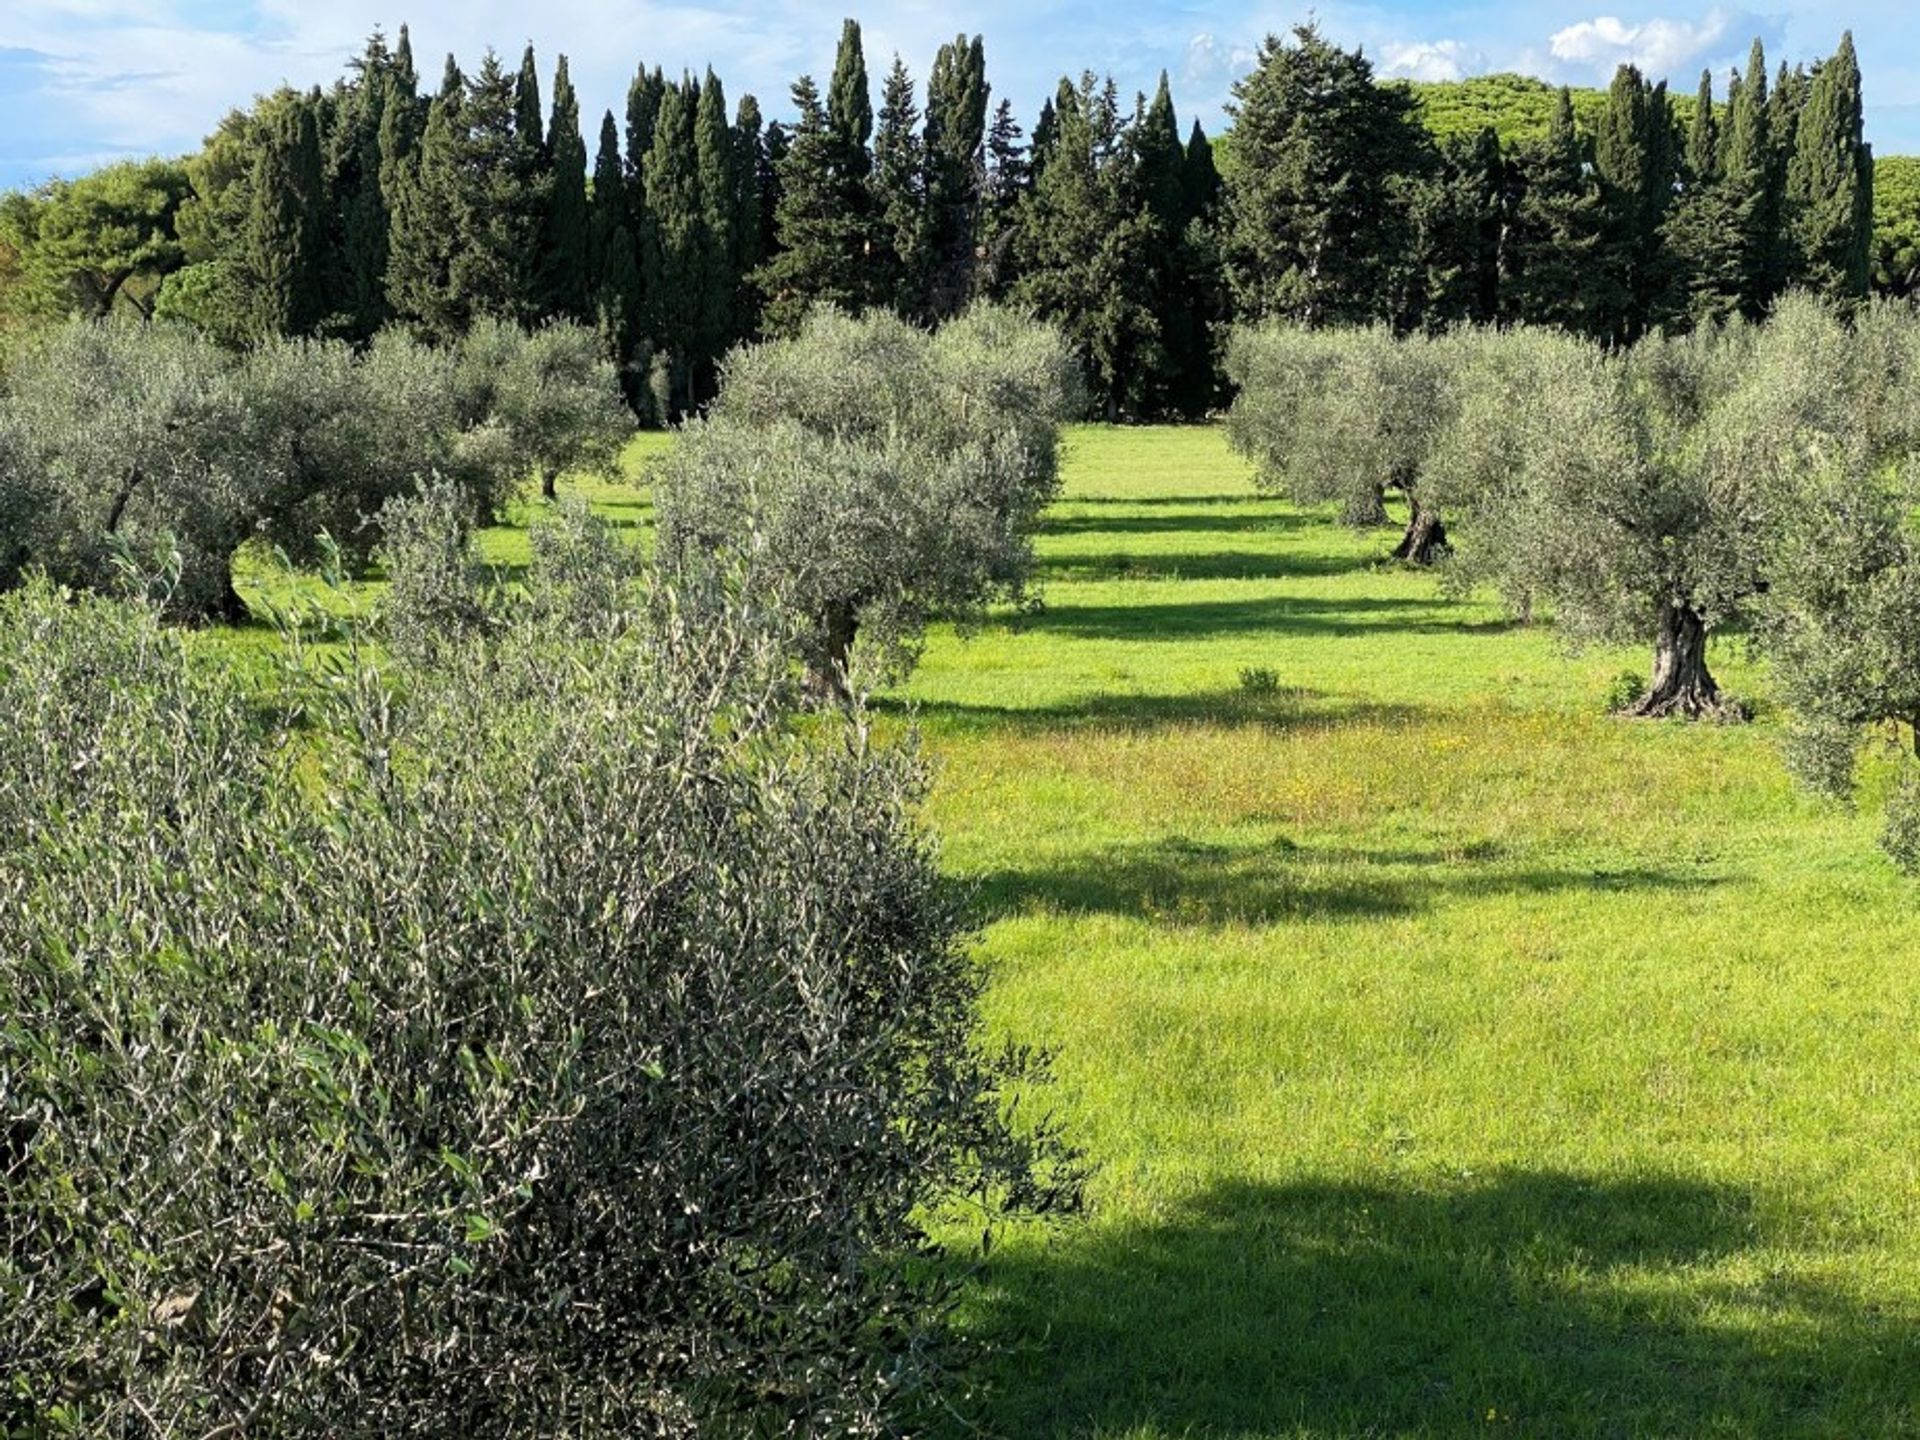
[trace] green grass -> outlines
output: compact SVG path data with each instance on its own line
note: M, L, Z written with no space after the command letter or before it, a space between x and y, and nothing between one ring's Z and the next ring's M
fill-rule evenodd
M932 811L952 870L978 883L995 1028L1055 1051L1054 1109L1099 1167L1085 1218L1007 1236L971 1295L967 1320L992 1353L983 1423L1008 1436L1920 1434L1920 898L1875 852L1875 821L1801 799L1781 773L1774 729L1651 725L1607 717L1601 697L1642 654L1562 655L1549 631L1509 627L1493 606L1445 602L1430 577L1372 563L1390 544L1253 496L1217 431L1083 431L1072 441L1068 493L1041 539L1047 609L965 639L937 634L906 694L942 767ZM1722 646L1722 680L1762 698L1765 678ZM1245 667L1276 671L1282 694L1242 695Z
M1391 543L1257 497L1216 430L1080 430L1070 443L1068 492L1040 539L1047 607L961 637L940 630L890 712L916 715L940 769L931 808L950 869L976 886L995 1031L1052 1049L1057 1080L1044 1097L1097 1166L1085 1216L1007 1233L968 1292L964 1321L988 1354L977 1418L987 1433L1017 1437L1920 1435L1920 894L1876 854L1876 820L1802 799L1783 776L1762 674L1731 646L1714 655L1722 680L1763 703L1754 727L1652 725L1607 717L1602 697L1641 653L1561 654L1550 631L1508 626L1493 605L1444 600L1431 577L1375 563ZM606 513L644 525L643 447L623 483L589 490ZM485 537L496 564L524 564L525 537L512 527ZM1275 672L1275 694L1243 693L1246 668ZM258 648L272 633L250 630L208 644Z

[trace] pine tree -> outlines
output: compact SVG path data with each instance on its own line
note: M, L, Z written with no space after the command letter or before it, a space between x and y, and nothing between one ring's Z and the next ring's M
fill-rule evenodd
M1189 214L1204 219L1210 219L1216 212L1220 199L1222 184L1214 153L1213 145L1196 118L1189 135L1185 156L1185 171Z
M1861 78L1851 32L1847 32L1837 52L1815 72L1798 116L1793 153L1787 174L1787 209L1791 224L1795 280L1837 300L1865 297L1869 283L1872 234L1872 155L1864 140Z
M254 333L263 337L313 334L326 313L326 265L325 192L317 96L292 98L274 110L252 177L252 199L242 251Z
M1598 263L1603 222L1598 191L1587 164L1585 147L1576 129L1570 92L1563 87L1557 95L1546 139L1521 146L1509 171L1516 197L1510 202L1513 217L1503 257L1505 288L1503 312L1511 321L1556 326L1587 335L1598 334L1604 322Z
M910 318L926 318L932 314L932 228L926 188L928 161L918 129L920 118L913 79L897 54L885 79L873 146L872 205L877 221L878 242L873 258L873 298Z
M557 61L552 118L547 134L551 165L551 185L543 247L540 292L547 313L586 323L593 319L586 164L586 148L581 131L578 101L571 81L567 57L562 54Z
M1248 318L1282 314L1313 325L1383 318L1389 303L1389 283L1408 241L1404 181L1419 165L1427 143L1405 88L1377 85L1371 65L1360 52L1340 51L1311 26L1296 27L1291 45L1271 36L1262 45L1255 71L1235 84L1229 112L1234 118L1235 163L1227 179L1226 255L1240 313Z
M964 307L975 289L975 243L985 166L984 147L989 95L982 38L960 36L939 50L928 84L926 120L926 182L927 242L930 264L928 306L935 317L951 316Z

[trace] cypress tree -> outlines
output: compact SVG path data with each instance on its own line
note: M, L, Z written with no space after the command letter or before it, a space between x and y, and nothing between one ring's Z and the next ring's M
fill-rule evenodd
M710 395L716 360L741 336L734 299L740 281L738 240L736 226L740 197L735 140L720 79L709 69L697 97L694 132L701 224L700 322L689 346L696 370L696 399Z
M448 55L440 89L427 108L417 144L408 143L406 123L391 103L383 127L383 163L392 169L388 187L393 209L387 283L388 297L395 313L416 323L431 338L448 342L464 330L468 317L467 305L451 279L452 260L460 239L451 218L459 201L462 158L462 134L466 81L452 56Z
M454 204L442 217L459 241L450 266L450 279L468 314L487 314L527 323L540 317L537 276L550 180L542 142L522 130L529 94L537 107L537 77L530 93L523 73L518 79L506 71L490 51L468 86L455 147Z
M678 414L694 404L694 368L706 328L708 297L706 291L706 236L695 131L697 96L691 77L667 88L655 123L652 148L642 162L647 208L656 243L651 252L643 255L643 286L646 297L646 331L655 348L671 356L670 408Z
M1594 155L1606 224L1602 261L1607 290L1606 334L1617 341L1631 342L1644 333L1651 323L1667 284L1660 238L1673 191L1672 130L1664 83L1649 86L1635 66L1618 68L1598 127Z
M383 35L377 29L353 65L353 79L340 96L328 185L333 197L328 209L339 229L330 239L330 285L344 332L357 340L369 339L390 316L385 291L391 212L387 189L384 134L389 105L396 102L409 109L416 100L410 50L403 27L400 44L408 49L406 59L388 51Z
M545 148L542 112L542 101L534 47L530 43L524 50L519 71L514 83L514 132L522 145L537 151Z
M1081 356L1096 396L1110 421L1155 401L1147 382L1157 371L1160 330L1153 308L1154 250L1159 231L1141 206L1134 183L1132 150L1121 124L1112 80L1101 83L1089 72L1078 87L1064 86L1056 111L1058 129L1049 161L1023 206L1016 249L1020 276L1013 293L1018 300L1059 325Z
M734 308L738 338L749 338L758 332L758 294L750 278L766 258L769 236L765 215L766 161L763 120L757 98L750 94L743 96L737 108L733 128L735 198L732 225L734 245L733 268L735 277Z
M1503 308L1509 320L1562 327L1577 333L1597 335L1603 323L1603 299L1598 268L1603 222L1598 191L1586 162L1586 150L1576 130L1570 92L1564 86L1556 97L1545 140L1521 145L1511 172L1517 184L1512 223L1503 258L1506 286Z
M1744 74L1730 90L1727 130L1719 149L1719 175L1729 236L1725 243L1736 253L1738 308L1751 319L1761 317L1779 290L1784 273L1779 254L1781 209L1777 182L1777 148L1772 130L1775 111L1769 104L1764 49L1756 39Z
M1045 100L1037 118L1031 141L1029 166L1031 179L1037 183L1057 144L1059 123L1060 95ZM1067 88L1067 82L1062 80L1062 92Z
M1740 311L1751 288L1755 247L1721 163L1722 149L1713 98L1711 73L1703 71L1684 150L1683 188L1666 225L1664 240L1672 259L1670 287L1661 319L1676 328L1708 321L1724 321Z
M641 303L641 278L636 247L629 226L630 207L616 119L609 110L602 121L589 204L589 250L593 320L609 358L619 367L629 403L639 409L643 389L634 367Z
M1178 409L1181 376L1205 365L1204 338L1192 303L1192 259L1187 250L1188 211L1185 160L1168 78L1163 70L1152 102L1138 109L1130 134L1133 198L1141 218L1151 230L1147 248L1151 271L1142 292L1153 313L1158 342L1143 358L1142 372L1130 382L1140 412L1159 416Z
M913 79L897 54L885 79L873 148L872 203L877 222L878 241L873 258L873 297L906 317L925 318L932 314L932 222L926 185L930 167L918 129L920 118Z
M930 258L930 311L936 318L954 315L966 304L974 289L975 244L984 168L983 154L989 96L982 37L959 37L939 49L929 81L926 116L926 182L927 242Z
M1189 214L1200 219L1210 219L1217 210L1222 184L1214 153L1213 145L1196 118L1189 135L1185 155L1185 181L1187 190Z
M1486 324L1498 316L1503 204L1506 189L1505 164L1497 136L1490 126L1472 134L1450 136L1440 141L1432 166L1413 186L1413 251L1401 282L1399 323L1403 328L1436 331L1463 323Z
M326 312L325 193L317 98L287 96L286 102L274 107L252 177L252 199L242 251L255 333L262 336L305 335L315 331Z
M872 134L874 119L859 22L846 19L827 96L826 121L836 147L835 156L845 182L865 181L871 163L868 147Z
M1793 152L1787 174L1787 206L1791 224L1795 279L1832 298L1855 299L1866 296L1869 281L1872 235L1872 156L1864 140L1861 78L1851 32L1847 32L1834 56L1817 68L1798 116Z
M581 131L578 100L570 78L567 56L561 55L557 61L552 118L547 137L551 161L551 183L542 260L542 293L547 312L585 323L593 318L585 144Z

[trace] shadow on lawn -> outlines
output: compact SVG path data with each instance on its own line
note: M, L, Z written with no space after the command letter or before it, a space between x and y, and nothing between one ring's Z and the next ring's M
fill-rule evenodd
M1519 862L1490 844L1471 844L1454 851L1398 852L1297 846L1285 841L1258 847L1215 845L1175 838L1100 849L1049 864L991 872L972 879L977 913L989 921L1037 909L1063 913L1097 913L1201 925L1262 925L1300 919L1385 918L1419 913L1449 899L1503 895L1690 891L1717 887L1723 879L1696 871L1634 867L1600 870Z
M975 1287L980 1337L992 1359L982 1421L992 1435L1122 1435L1147 1426L1168 1437L1345 1436L1912 1434L1920 1416L1920 1317L1874 1310L1812 1279L1783 1277L1767 1260L1770 1228L1749 1191L1683 1179L1602 1180L1555 1173L1509 1172L1446 1189L1408 1190L1358 1183L1222 1184L1150 1224L1089 1229L999 1253ZM1710 1269L1749 1256L1738 1280Z
M1375 561L1367 557L1316 552L1268 553L1241 551L1135 554L1117 550L1110 553L1042 556L1035 565L1042 581L1179 580L1211 580L1323 578L1372 569Z
M1137 641L1191 641L1202 637L1257 632L1279 635L1302 635L1476 633L1507 630L1509 622L1459 619L1470 612L1443 599L1366 596L1266 596L1240 599L1115 606L1054 605L1010 622L1013 628L1043 630L1085 639Z
M1270 533L1324 527L1325 522L1302 513L1238 513L1222 514L1204 513L1190 514L1168 514L1152 513L1129 515L1054 513L1042 518L1037 531L1040 536L1120 535L1152 535L1185 533L1230 534ZM1111 505L1150 508L1140 501L1112 501ZM1069 508L1090 502L1072 501ZM1167 502L1185 506L1196 502Z
M1323 730L1359 724L1406 725L1426 717L1430 713L1415 705L1330 697L1306 689L1290 688L1266 696L1235 689L1167 695L1097 694L1063 707L1020 707L947 701L904 701L888 695L874 698L873 709L918 720L931 731L971 734L1002 732L1034 733L1083 730L1144 731L1176 726L1205 724L1231 728L1254 727L1278 730Z

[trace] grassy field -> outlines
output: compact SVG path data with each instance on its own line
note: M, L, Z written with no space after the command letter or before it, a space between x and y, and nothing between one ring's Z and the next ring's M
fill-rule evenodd
M1722 680L1761 702L1761 724L1743 728L1648 725L1606 717L1603 696L1641 654L1562 655L1548 630L1509 627L1493 606L1444 601L1431 577L1375 564L1391 543L1258 498L1217 431L1080 431L1071 440L1068 492L1041 539L1047 607L964 638L940 631L892 711L916 714L941 769L932 809L951 870L977 884L995 1028L1055 1051L1054 1108L1098 1166L1086 1217L1007 1235L970 1293L966 1320L993 1355L980 1422L1006 1436L1890 1435L1920 1432L1920 893L1877 856L1874 821L1801 799L1782 775L1762 677L1729 647L1715 655ZM643 525L644 492L628 484L592 490L608 512ZM487 544L503 566L524 559L523 537L500 531ZM1242 686L1245 669L1273 672L1269 693Z

